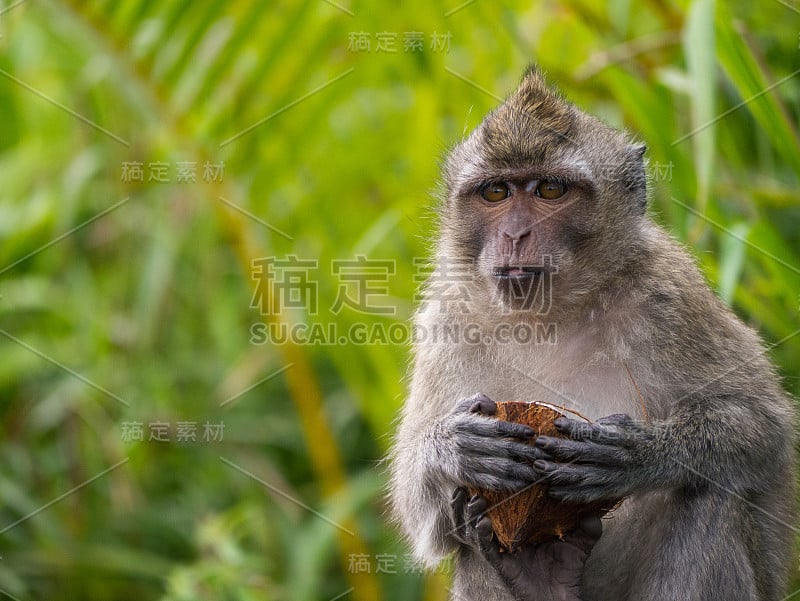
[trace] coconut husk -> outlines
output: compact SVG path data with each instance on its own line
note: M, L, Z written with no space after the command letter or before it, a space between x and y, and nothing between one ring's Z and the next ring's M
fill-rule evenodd
M576 529L581 519L588 515L602 515L612 508L614 503L602 502L587 504L579 504L564 502L550 498L547 494L547 485L536 484L517 493L503 491L473 490L469 494L480 494L487 498L489 505L487 513L502 550L513 553L524 546L561 538L566 534ZM497 403L496 419L526 424L536 431L536 435L527 443L532 445L538 435L567 438L553 426L556 418L563 416L588 421L583 416L565 409L544 403L508 401Z

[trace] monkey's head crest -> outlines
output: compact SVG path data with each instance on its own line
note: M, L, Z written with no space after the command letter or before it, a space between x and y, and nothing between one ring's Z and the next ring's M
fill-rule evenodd
M511 167L524 163L542 163L557 146L570 143L572 131L580 114L577 108L566 101L552 88L548 86L540 69L530 65L525 72L518 88L496 109L488 115L476 132L482 139L482 146L489 151L486 157L493 164Z
M497 120L516 121L533 121L538 129L562 136L568 135L577 115L577 109L561 97L552 87L548 87L543 74L538 67L531 65L526 70L518 88L496 112Z
M556 169L574 173L578 178L589 179L600 185L617 181L627 190L636 190L639 197L638 205L641 210L645 204L645 183L642 158L645 146L634 143L625 132L613 128L564 99L556 89L548 84L540 68L531 64L525 71L518 87L504 102L491 112L465 141L453 148L445 163L444 178L448 192L456 191L483 174L488 177L493 173L535 168Z

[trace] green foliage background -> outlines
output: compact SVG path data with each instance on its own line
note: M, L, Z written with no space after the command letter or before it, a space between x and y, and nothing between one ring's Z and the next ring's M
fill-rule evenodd
M423 577L404 566L405 551L386 520L381 465L402 395L409 348L402 344L313 346L255 345L249 340L252 323L405 323L413 309L415 257L424 257L434 228L430 212L439 156L514 87L526 63L536 60L572 101L615 125L628 128L648 144L651 164L662 167L652 189L652 215L692 248L714 288L766 338L789 391L800 393L800 206L799 197L800 6L791 1L658 0L597 2L407 2L325 1L211 2L122 0L89 2L5 2L0 20L0 399L3 467L0 473L0 596L21 600L65 599L168 600L444 599L447 576ZM252 259L291 255L318 260L319 314L295 310L264 316L253 307ZM358 255L397 261L387 289L397 315L384 317L330 309L339 287L329 262ZM171 423L171 443L123 441L124 423ZM198 423L198 442L176 442L174 429L180 420ZM123 164L138 161L145 166L145 182L124 182ZM147 181L150 162L170 164L170 183ZM176 181L177 162L197 162L197 183ZM222 182L203 182L204 162L225 163ZM223 441L201 441L204 422L224 423ZM421 32L424 48L404 52L407 32ZM383 32L395 35L396 53L376 47ZM359 31L371 39L370 51L349 46ZM348 569L358 556L366 556L370 572ZM398 559L378 574L379 555Z

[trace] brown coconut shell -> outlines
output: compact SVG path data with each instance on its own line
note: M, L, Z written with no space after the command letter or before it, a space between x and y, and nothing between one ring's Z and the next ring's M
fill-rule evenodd
M561 538L566 534L576 529L580 521L588 515L601 515L613 508L614 503L605 502L586 504L569 503L550 498L547 494L547 485L536 484L517 493L503 491L471 490L470 494L480 494L487 498L489 505L487 513L502 550L513 553L524 546ZM562 416L588 421L583 416L565 409L544 403L507 401L497 403L496 419L525 424L534 429L537 434L527 443L532 445L538 435L566 438L554 425L555 419Z

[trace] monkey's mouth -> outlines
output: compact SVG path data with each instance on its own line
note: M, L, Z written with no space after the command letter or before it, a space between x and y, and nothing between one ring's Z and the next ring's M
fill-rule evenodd
M532 278L544 274L547 270L541 266L510 265L508 266L495 267L492 271L492 276L499 279L519 279Z

